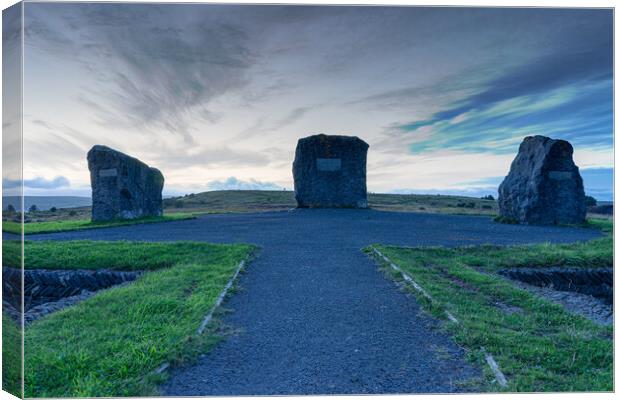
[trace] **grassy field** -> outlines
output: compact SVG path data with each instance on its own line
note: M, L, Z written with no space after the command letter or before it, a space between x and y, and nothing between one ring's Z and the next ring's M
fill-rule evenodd
M26 213L26 217L30 222L24 224L26 234L54 232L82 229L87 229L190 218L195 215L206 213L226 213L280 211L292 209L296 207L293 191L228 190L226 191L212 191L164 199L164 208L167 214L162 218L149 218L132 221L115 221L107 223L90 223L90 207L69 208L52 211L38 211ZM471 197L440 195L401 194L388 194L368 193L369 207L377 210L386 211L478 215L496 216L498 212L498 201ZM9 216L5 211L4 216L7 221L3 221L3 231L8 232L19 233L19 224L11 221L14 216ZM612 218L611 216L591 215L600 218Z
M187 195L182 197L164 199L165 216L161 217L145 218L134 220L121 220L94 223L90 221L91 216L90 207L69 208L52 211L37 211L25 213L28 222L24 224L24 234L48 233L87 229L91 229L194 218L199 213L222 213L255 212L288 210L296 207L293 191L251 191L231 190L233 191L213 191ZM379 194L369 193L369 207L379 210L390 211L437 213L484 215L495 216L498 211L497 201L469 197L434 195L421 195ZM5 212L2 227L3 232L20 234L20 223L12 221L12 217Z
M129 220L118 220L103 222L91 222L90 219L74 219L70 218L65 220L60 219L46 220L39 222L30 222L23 225L25 235L32 234L57 232L78 230L102 228L131 225L139 224L163 222L195 218L194 213L182 212L177 213L168 213L161 217L152 217ZM21 232L20 223L9 221L3 221L1 229L5 232L20 234Z
M151 373L164 362L180 363L207 349L220 339L213 327L199 337L194 335L204 315L208 312L241 261L249 257L254 248L248 245L219 245L186 242L164 243L78 241L74 242L25 242L26 268L105 268L121 270L150 270L131 284L102 291L85 301L36 321L27 327L25 334L25 393L26 397L118 397L156 394L156 383L162 378ZM16 252L15 244L5 242L3 252Z
M455 337L456 342L468 349L468 357L484 369L490 383L494 377L483 359L482 346L493 355L508 380L508 391L530 392L553 391L613 391L613 328L600 326L582 317L566 312L561 306L551 303L515 286L495 273L502 268L561 266L584 267L609 267L613 265L613 239L608 236L584 243L563 245L499 246L482 246L455 248L411 248L376 246L379 250L420 284L434 298L432 302L421 296L416 296L425 310L438 317L444 317L447 310L459 320L460 324L448 322L443 327ZM592 225L611 233L612 225L607 221L590 221ZM501 390L498 386L491 384L488 390ZM395 280L399 277L386 268Z
M176 211L188 210L206 212L248 212L286 210L296 207L294 192L290 191L213 191L187 195L182 197L164 199L165 210ZM380 210L392 211L438 212L460 214L495 215L498 209L496 201L469 197L437 195L397 194L382 194L368 193L369 207Z

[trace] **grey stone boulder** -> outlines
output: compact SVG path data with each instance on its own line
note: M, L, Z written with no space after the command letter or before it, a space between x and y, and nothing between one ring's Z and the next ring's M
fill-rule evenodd
M88 153L87 157L90 173L92 192L92 221L105 221L117 219L132 219L153 216L159 216L163 215L162 200L162 191L164 183L164 177L158 169L150 167L137 159L105 146L95 145Z
M551 225L566 224L578 224L585 221L586 213L585 196L583 184L579 171L573 160L573 147L569 142L562 140L557 140L542 136L531 136L524 139L519 148L519 152L511 165L509 173L499 187L499 196L498 200L500 215L504 219L525 224Z
M293 166L295 197L299 208L367 208L366 165L368 144L357 137L319 134L300 139L297 144Z

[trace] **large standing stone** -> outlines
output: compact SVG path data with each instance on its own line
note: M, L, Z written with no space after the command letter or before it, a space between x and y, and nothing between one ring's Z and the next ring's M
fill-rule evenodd
M518 154L511 165L510 172L499 187L499 203L500 215L504 218L522 223L548 225L582 223L585 219L586 213L585 196L582 179L579 172L579 168L573 163L573 148L569 142L562 140L556 140L541 136L532 136L524 139L520 146Z
M162 215L162 192L164 181L164 177L158 169L152 168L137 159L107 147L96 144L88 153L87 157L91 180L92 194L92 221L103 221L117 219L132 219L142 217Z
M366 167L368 144L357 137L319 134L300 139L297 144L293 166L295 193L298 207L367 208Z

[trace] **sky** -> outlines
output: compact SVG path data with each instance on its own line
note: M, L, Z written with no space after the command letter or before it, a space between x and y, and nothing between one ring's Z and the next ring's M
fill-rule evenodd
M467 194L474 195L494 194L525 136L539 134L572 142L587 192L602 201L613 197L612 10L604 9L363 7L202 5L198 4L97 4L25 3L24 70L24 174L26 195L90 195L90 185L85 153L95 144L102 144L132 155L161 170L165 177L164 195L223 189L291 189L294 151L297 139L317 133L355 135L369 143L367 185L370 192Z

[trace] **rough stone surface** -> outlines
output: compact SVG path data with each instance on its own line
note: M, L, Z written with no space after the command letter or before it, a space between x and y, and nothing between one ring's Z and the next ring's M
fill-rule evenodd
M553 225L562 224L576 224L584 222L586 214L585 196L582 179L578 168L573 161L573 147L569 142L562 140L556 140L541 136L532 136L524 139L520 146L518 154L511 165L510 172L499 187L499 203L500 215L507 219L527 224Z
M511 281L521 288L529 291L537 295L545 298L564 307L569 312L581 315L600 325L613 325L614 316L613 309L613 304L600 298L587 294L574 291L558 290L553 286L540 286L540 284L532 284L516 279ZM506 275L507 279L513 279Z
M543 287L550 287L556 290L577 292L599 298L607 304L613 304L613 268L578 268L552 267L550 268L514 268L500 271L500 274L504 275L512 279L521 281L531 285Z
M297 144L293 166L293 171L296 200L299 208L367 208L366 167L368 144L357 137L319 134L300 139Z
M87 156L90 173L92 190L92 221L104 221L116 219L131 219L143 217L162 215L162 193L164 178L160 171L145 164L139 160L105 146L96 145L89 151Z
M82 301L103 289L133 281L140 275L141 271L82 270L24 270L22 275L22 270L5 266L2 271L3 279L3 309L9 313L15 319L19 320L22 299L21 292L21 282L23 275L23 284L24 318L27 323L46 315Z

